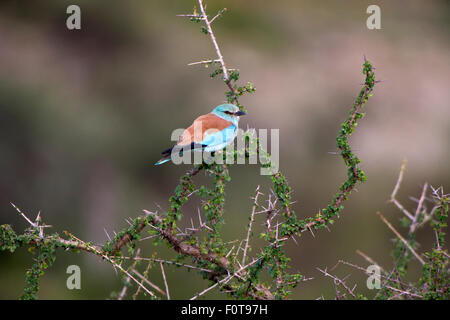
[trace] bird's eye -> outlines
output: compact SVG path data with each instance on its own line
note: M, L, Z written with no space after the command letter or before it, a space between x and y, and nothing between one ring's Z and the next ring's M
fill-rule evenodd
M229 115L233 115L233 113L228 111L223 112Z

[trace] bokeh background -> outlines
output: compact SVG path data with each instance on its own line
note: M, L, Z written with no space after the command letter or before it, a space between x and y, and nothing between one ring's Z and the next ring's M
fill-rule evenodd
M125 218L139 215L142 209L164 210L179 178L190 166L152 165L169 145L172 129L187 127L194 118L224 101L225 85L209 78L210 69L186 64L215 56L209 38L200 32L200 26L176 15L191 12L196 1L43 1L3 1L0 5L0 224L10 223L20 233L27 225L11 206L12 201L32 218L40 211L45 222L53 226L49 232L68 230L82 239L102 243L107 239L104 228L111 234L126 226ZM315 279L297 286L292 295L294 299L334 298L333 282L317 272L316 267L332 267L341 259L365 266L365 261L355 252L358 248L387 268L391 267L392 234L375 214L378 209L397 227L401 214L387 200L395 184L402 159L409 159L399 198L408 209L416 206L409 196L418 196L425 180L434 186L450 187L449 29L450 6L448 1L244 1L207 1L210 15L227 6L228 12L213 24L228 67L240 69L242 82L251 81L256 85L257 92L242 99L249 113L241 122L241 127L280 128L280 167L294 189L295 209L300 218L310 216L326 205L345 178L346 170L340 157L329 153L336 150L334 137L361 87L363 55L375 64L377 78L386 81L377 85L367 108L367 113L350 142L360 157L368 179L349 200L341 217L330 230L303 235L296 246L293 242L286 247L292 259L292 269ZM43 277L39 297L43 299L104 299L122 287L121 279L108 264L88 255L59 252L56 263ZM230 166L231 181L227 186L224 238L230 240L245 237L254 191L258 184L266 194L271 182L260 175L257 165ZM31 265L32 256L24 249L14 254L0 252L0 299L16 299L23 289L25 269ZM189 298L209 284L194 273L166 267L172 298ZM69 31L66 27L66 7L78 3L82 12L82 31ZM66 267L71 264L80 265L82 272L82 290L66 289ZM382 30L368 30L366 9L371 3L381 6ZM362 293L371 294L365 287L365 277L355 270L340 266L334 271L341 276L351 274L348 284L357 284ZM156 251L161 258L174 256L164 245L154 248L149 241L142 243L144 257ZM432 232L419 231L420 251L427 249L433 240ZM163 286L159 268L155 267L151 274L151 281ZM420 266L414 260L411 264L411 280L416 278ZM203 298L227 298L223 294L212 292ZM189 206L185 212L187 218L192 214Z

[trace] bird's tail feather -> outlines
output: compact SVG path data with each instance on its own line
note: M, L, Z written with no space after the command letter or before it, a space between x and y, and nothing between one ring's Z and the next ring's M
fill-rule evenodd
M162 158L155 163L155 165L159 165L164 163L170 161L171 157L171 153L173 149L173 147L172 147L160 153L164 156Z
M174 147L170 147L172 148L169 148L165 150L162 152L161 153L162 155L166 155L171 153Z
M155 163L155 165L160 165L171 160L171 156L170 154L166 156L165 156Z
M164 163L170 161L172 153L178 152L179 156L182 156L184 152L189 151L199 151L203 150L208 146L206 145L200 144L192 142L190 145L184 146L175 146L166 150L165 150L161 153L163 156L160 160L155 163L155 165L159 165Z

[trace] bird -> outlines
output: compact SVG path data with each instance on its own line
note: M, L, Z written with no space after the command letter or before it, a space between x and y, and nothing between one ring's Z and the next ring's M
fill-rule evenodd
M154 164L160 165L171 160L172 153L178 152L180 156L186 151L201 151L214 153L224 148L233 141L237 134L238 126L240 117L247 114L235 105L227 103L219 105L213 109L210 113L197 117L194 121L191 126L184 130L177 143L172 147L162 152L163 157Z

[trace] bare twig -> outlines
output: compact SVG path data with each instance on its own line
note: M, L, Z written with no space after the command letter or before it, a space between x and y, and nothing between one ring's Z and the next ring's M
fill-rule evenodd
M405 295L418 298L423 299L423 296L413 293L409 291L401 290L397 288L387 285L386 284L386 288L391 289L389 290L395 291L400 293L400 295Z
M142 280L146 283L152 287L164 296L166 295L166 293L156 285L154 284L145 277L135 269L133 268L131 268L131 272L132 272Z
M403 179L404 172L406 168L407 161L406 159L402 161L402 163L399 175L395 186L393 191L391 195L390 202L394 203L412 222L414 219L413 215L407 210L402 206L396 198L397 193L400 187L401 183Z
M118 297L117 300L123 300L126 295L128 287L129 287L131 278L128 275L125 281L124 285L121 291L121 292ZM135 268L137 263L137 260L135 260L130 268ZM140 253L140 249L138 248L136 252L135 258L136 257L138 257Z
M151 262L148 262L147 266L143 274L143 276L145 279L148 278L148 273L152 266L153 262L154 261L149 261ZM140 292L141 291L141 287L139 285L136 290L136 291L133 296L133 300L137 300L136 299ZM141 283L142 285L144 281L141 278Z
M175 16L182 17L186 17L191 18L198 19L202 20L203 19L202 16L195 14L178 14Z
M339 265L341 264L346 265L363 272L364 273L368 275L372 275L366 268L359 266L355 264L350 263L343 260L339 260L338 263L331 269L334 269ZM390 280L406 287L410 287L411 286L407 284L396 279L391 279L391 274L387 276L382 274L380 274L380 278L385 279L386 279L386 281ZM377 264L376 264L381 269L382 267Z
M375 265L379 267L383 272L385 269L371 258L367 255L361 251L360 250L356 250L356 253L360 255L362 257L367 261L373 265Z
M163 278L165 285L167 299L170 300L169 288L168 286L166 277L164 269L163 264L164 263L160 262L160 266Z
M356 298L356 296L353 291L354 291L354 287L353 289L351 289L346 285L345 280L346 279L342 280L335 276L327 272L327 268L324 269L326 270L322 270L319 268L317 268L317 270L324 274L324 275L333 279L335 284L337 285L341 285L353 298Z
M160 259L154 258L149 258L139 257L135 258L127 257L122 257L122 259L134 259L139 260L156 262L173 265L184 267L210 273L212 272L211 270L194 266L182 263L175 262L173 261Z
M414 233L419 225L419 216L422 212L423 205L428 187L428 183L424 183L424 184L420 198L418 202L417 208L415 213L414 217L410 226L410 234Z
M401 183L403 179L404 172L406 168L407 161L405 158L402 162L402 163L397 181L393 191L391 195L391 199L395 198L398 191L400 187Z
M394 233L405 245L423 266L425 263L423 259L422 259L410 245L401 235L388 221L380 212L377 212L377 214L381 219Z
M208 65L213 63L220 62L220 60L216 59L212 60L204 60L196 62L189 63L188 66L196 65L201 64L206 64Z
M36 228L39 226L37 224L33 222L18 208L15 204L11 202L10 204L14 207L17 212L33 227Z
M218 59L221 64L225 81L229 81L229 77L227 68L224 61L223 56L219 47L216 39L211 27L211 22L209 21L204 8L203 2L202 0L198 0L200 10L201 10L202 19L204 22L206 26L207 30L215 49Z
M229 74L223 56L219 47L216 39L211 27L211 23L218 17L216 16L210 21L209 21L203 4L203 0L198 0L199 6L201 12L202 20L205 23L206 29L210 37L216 52L219 61L221 65L223 74L223 78L225 82L231 91L234 101L237 102L237 97L236 90L230 80Z
M220 12L219 10L219 13L210 20L210 24L212 24L215 20L223 15L223 12L224 14L227 10L227 8L223 8Z
M86 251L94 253L110 262L114 267L119 269L120 270L124 273L147 293L154 297L156 297L153 292L152 292L148 289L135 278L126 270L119 264L117 263L111 258L107 255L103 253L96 247L77 238L73 235L67 232L65 233L69 235L78 242L77 248L79 248Z
M250 263L242 267L237 271L231 275L229 275L221 280L216 282L215 284L209 287L192 297L190 300L194 300L208 292L216 287L220 284L224 284L228 282L234 277L238 276L239 274L240 273L252 265L256 263L259 259L255 259Z
M245 243L244 251L242 260L242 264L245 264L246 260L248 247L249 241L250 236L252 231L252 227L254 220L256 208L258 207L258 197L261 193L259 191L260 186L258 184L258 186L256 189L256 193L254 199L254 203L248 229L247 235Z

